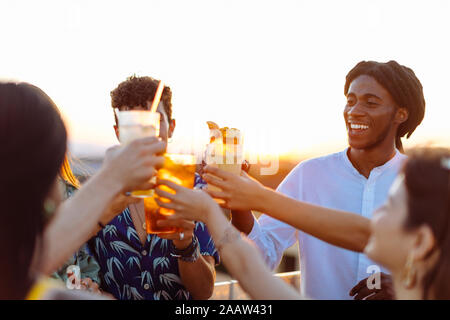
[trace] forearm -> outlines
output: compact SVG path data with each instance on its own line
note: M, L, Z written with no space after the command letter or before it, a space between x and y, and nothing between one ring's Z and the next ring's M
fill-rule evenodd
M265 264L256 248L249 243L248 240L241 239L224 244L220 254L224 265L234 278L238 280L242 288L254 299L298 299L302 297L291 287L281 280L274 277ZM218 212L210 215L209 221L207 222L208 228L216 244L220 242L229 224L225 217Z
M363 251L370 235L370 220L354 213L331 209L298 201L266 187L260 195L259 207L257 209L304 232L331 244L351 250L359 252Z
M253 227L254 221L254 217L251 211L242 211L232 210L232 216L231 221L235 228L244 233L248 235L251 231Z
M214 258L213 257L200 255L199 259L195 262L186 262L178 259L178 265L181 279L185 287L190 293L195 300L207 300L212 296L214 288L215 278Z
M91 237L98 224L102 214L116 194L120 193L121 187L108 179L108 174L101 170L97 175L93 176L74 196L63 203L53 219L47 227L44 233L45 249L40 272L46 274L50 274L66 261L77 249Z

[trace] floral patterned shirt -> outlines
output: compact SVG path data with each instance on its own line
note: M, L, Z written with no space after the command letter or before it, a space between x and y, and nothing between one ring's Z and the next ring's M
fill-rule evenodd
M136 231L128 207L121 214L117 216L89 241L89 249L100 265L102 278L102 289L112 294L115 298L123 300L189 300L193 298L182 284L179 272L177 258L170 256L170 240L163 239L153 234L149 234L143 246ZM194 232L199 242L201 255L214 256L216 264L219 264L219 257L213 241L205 225L197 221ZM196 182L201 183L200 179L196 175Z

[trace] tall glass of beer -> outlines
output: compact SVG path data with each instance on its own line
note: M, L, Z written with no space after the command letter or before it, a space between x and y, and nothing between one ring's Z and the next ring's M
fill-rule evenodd
M185 187L191 189L194 187L196 164L196 159L193 155L181 154L165 154L163 167L158 170L157 177L160 179L168 180ZM159 207L154 198L157 197L163 202L171 202L167 198L159 198L156 194L152 197L144 198L144 204L146 220L146 225L147 233L151 234L160 233L174 233L179 231L178 228L170 227L161 228L156 225L157 220L164 220L167 216L172 215L175 211L168 209ZM175 193L175 191L163 185L158 188L171 193Z

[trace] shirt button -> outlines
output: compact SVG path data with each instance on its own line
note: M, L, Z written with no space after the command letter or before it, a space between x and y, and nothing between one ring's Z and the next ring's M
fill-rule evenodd
M145 250L144 250L140 253L144 256L148 255L147 254L147 251Z
M150 285L146 283L144 286L144 289L147 290L148 290L150 286L148 286Z

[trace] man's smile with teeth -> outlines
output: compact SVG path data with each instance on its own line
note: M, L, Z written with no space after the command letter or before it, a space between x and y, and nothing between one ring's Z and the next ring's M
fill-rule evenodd
M366 130L370 127L368 126L363 124L351 123L349 125L350 129L355 130Z

